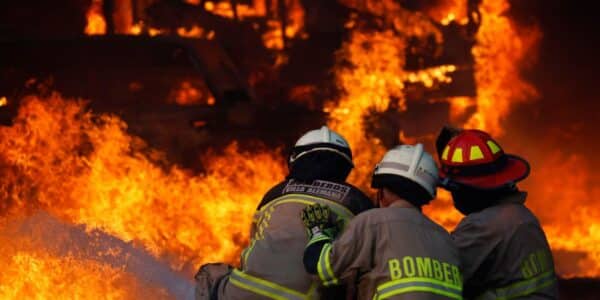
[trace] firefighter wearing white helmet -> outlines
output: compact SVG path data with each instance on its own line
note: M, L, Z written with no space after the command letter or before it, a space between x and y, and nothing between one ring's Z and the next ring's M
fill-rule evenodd
M293 148L288 161L290 172L289 176L298 180L307 181L318 179L340 182L344 182L353 167L352 155L350 147L347 141L341 135L325 126L320 127L322 128L309 131L298 139Z
M316 274L325 286L334 285L350 281L358 286L358 299L462 299L462 281L458 252L454 245L448 232L421 213L421 206L431 201L435 196L438 170L432 156L423 150L423 144L398 146L388 151L374 169L371 185L378 190L377 202L380 207L364 212L352 219L338 238L333 241L328 229L337 221L328 208L317 204L309 206L302 211L302 219L309 232L310 238L303 259L306 270L310 273Z
M355 215L373 207L371 200L359 190L345 181L353 167L351 150L347 141L337 132L325 126L318 129L308 131L298 139L292 150L288 161L289 173L285 179L267 192L258 207L254 217L249 246L241 253L241 268L232 270L227 276L211 280L207 268L217 269L216 265L207 265L205 269L199 272L198 283L206 282L204 291L209 290L220 299L345 299L345 287L337 288L322 288L317 280L305 271L301 259L307 240L304 224L297 217L305 206L316 203L327 206L342 221L337 224L337 231ZM196 299L204 299L211 293L199 291Z

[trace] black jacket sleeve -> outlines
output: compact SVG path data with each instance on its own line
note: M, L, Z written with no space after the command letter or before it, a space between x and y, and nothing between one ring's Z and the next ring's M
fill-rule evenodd
M305 249L303 259L304 266L307 272L311 274L317 274L317 267L320 255L322 249L328 241L325 240L323 241L316 242L310 245Z

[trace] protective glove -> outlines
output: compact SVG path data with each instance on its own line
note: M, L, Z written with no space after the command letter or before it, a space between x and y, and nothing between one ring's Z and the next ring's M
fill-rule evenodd
M324 235L330 238L332 238L337 234L339 222L337 222L335 215L328 206L316 203L304 208L301 214L302 220L309 233L309 240L318 235Z

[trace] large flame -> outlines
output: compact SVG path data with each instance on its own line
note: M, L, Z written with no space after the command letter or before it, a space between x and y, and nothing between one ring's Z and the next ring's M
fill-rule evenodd
M0 273L0 299L70 299L75 298L134 299L144 297L150 297L158 299L166 299L170 298L166 290L150 285L146 282L142 282L135 276L124 271L124 266L116 266L95 260L82 257L81 253L73 253L66 251L60 254L57 246L53 251L43 244L55 246L66 238L59 235L56 228L52 228L48 222L36 223L39 219L26 226L26 220L30 222L32 218L14 217L3 216L0 220L0 263L3 269ZM40 243L39 231L48 230L46 240ZM71 239L67 243L74 243ZM38 227L39 225L48 227Z
M537 95L536 89L529 83L522 78L521 71L525 64L523 60L527 59L531 60L535 52L535 47L541 36L540 30L535 27L520 31L506 15L509 8L508 0L484 0L480 6L481 24L476 36L477 42L472 51L476 61L475 78L477 85L476 111L463 127L485 129L493 134L498 135L503 133L502 121L516 104L534 99Z
M31 97L25 99L13 126L0 128L0 159L5 167L0 180L0 193L9 205L3 209L6 215L41 207L67 221L103 230L124 240L139 243L156 256L169 261L174 269L189 272L199 264L210 261L225 261L235 263L240 249L248 239L250 221L258 202L271 185L283 177L283 164L276 152L252 153L240 150L237 144L232 144L221 152L205 154L206 174L195 176L177 167L167 167L161 163L159 154L147 148L142 141L126 133L126 125L115 116L105 115L95 116L83 109L83 102L65 101L56 94L47 99Z
M97 115L85 109L85 102L56 96L24 98L13 126L0 128L0 229L9 217L26 215L41 208L67 222L102 231L147 250L158 259L168 262L172 268L189 276L199 264L211 261L237 262L239 251L247 242L252 214L263 194L274 184L283 178L285 165L278 151L245 151L242 145L233 143L221 151L201 153L206 173L195 174L166 162L161 154L127 132L126 124L114 115ZM404 88L406 82L419 82L426 86L450 80L447 75L457 69L454 65L447 65L416 72L404 71L406 40L408 36L433 36L441 44L441 34L432 21L446 24L453 19L464 25L466 0L449 0L423 14L404 11L395 1L360 1L366 7L353 6L381 17L388 25L389 30L371 31L357 27L338 53L339 63L335 69L337 86L342 92L340 98L328 102L324 108L329 114L329 125L345 135L354 149L356 166L350 181L366 188L372 168L385 151L382 141L368 133L371 125L364 120L372 113L395 109L403 112L407 109ZM537 92L521 75L527 59L534 53L541 33L535 28L521 29L506 16L509 6L507 0L483 0L480 7L481 23L473 50L477 97L450 98L450 120L457 120L473 111L459 126L485 129L501 138L505 127L502 122L517 104L535 99ZM594 199L600 195L587 168L572 168L587 164L582 157L565 152L536 158L532 178L524 184L532 196L528 204L540 218L555 252L559 274L563 276L600 276L600 228L595 222L600 216L590 205L579 205L579 199ZM60 255L25 246L15 247L0 242L0 260L3 270L0 274L0 297L9 299L82 297L89 298L127 298L141 295L142 284L133 276L116 267L70 255ZM450 230L462 216L452 207L449 194L442 191L434 204L425 209L426 213ZM275 37L272 48L283 48L283 36L292 37L302 30L303 10L295 8L287 18L286 32L270 33ZM95 0L88 12L87 34L104 34L107 28L101 13L101 1ZM250 6L238 5L238 18L267 14L266 2L257 0ZM176 103L197 103L197 92L182 84L181 90L174 94ZM177 30L184 37L213 36L198 28ZM215 13L233 17L232 8L204 2ZM141 28L133 24L129 34L142 33ZM398 139L415 141L402 133ZM281 23L273 25L273 30L281 30ZM153 299L163 292L155 289ZM549 210L548 202L556 206ZM559 178L553 174L566 174Z
M71 257L56 257L41 251L33 251L27 252L23 251L2 253L6 251L0 251L1 255L0 260L3 269L0 273L0 298L5 299L110 299L139 299L142 294L155 299L169 299L168 295L155 288L140 285L134 276L127 274L116 268L92 261L87 261Z
M530 196L529 206L533 208L542 222L555 256L555 260L560 274L566 277L581 276L600 277L600 223L600 212L593 202L600 197L600 189L596 183L598 178L591 169L588 159L579 154L556 150L536 157L532 160L533 168L531 178L523 183Z
M337 102L330 102L326 109L330 114L330 125L345 134L356 151L356 167L351 180L366 188L371 169L385 150L378 139L367 134L368 128L364 118L372 111L384 111L394 100L400 110L406 109L403 94L403 82L420 82L429 87L433 79L442 82L447 82L445 74L455 70L454 66L445 66L419 72L408 72L403 69L403 38L389 31L365 33L356 29L340 53L342 65L336 71L339 86L344 94ZM523 78L523 70L530 65L535 56L541 33L537 27L520 28L506 14L509 8L508 0L484 0L480 7L480 26L476 36L476 44L472 51L475 61L474 65L477 97L457 97L449 99L450 105L449 119L457 122L472 113L464 122L455 124L462 127L483 129L501 138L505 128L503 121L517 104L537 99L537 90ZM562 276L600 276L600 253L597 245L600 238L600 230L594 221L600 216L591 206L579 203L581 199L594 199L598 196L598 188L594 186L586 168L580 168L577 172L565 174L566 170L573 170L574 166L587 166L586 161L578 156L559 155L532 159L539 162L534 168L531 179L522 185L531 192L528 204L540 218L555 254L558 272ZM462 217L453 207L449 193L441 191L433 205L425 208L426 213L450 231ZM458 13L467 7L466 1L446 1L443 5L429 11L433 18L442 23L455 19L462 23L465 15ZM408 27L406 34L424 34L422 29L430 27L417 17L405 18L412 23L408 26L398 26L395 12L390 18L395 29ZM384 15L390 11L399 11L396 5L387 1L376 2L365 1L366 9L376 14ZM555 203L564 209L548 209L548 203ZM417 142L401 133L400 140ZM446 17L439 13L440 9L447 13ZM564 212L571 210L567 217ZM347 62L353 67L347 68ZM457 7L449 6L451 2ZM553 174L564 174L558 177ZM519 135L513 132L511 136Z
M385 150L378 138L367 135L366 125L364 119L370 110L383 111L387 109L392 97L396 97L400 107L404 106L403 88L404 84L400 76L404 73L403 69L404 63L403 57L404 41L396 36L390 31L383 32L365 33L357 31L352 34L350 41L345 43L339 55L353 64L351 68L342 68L337 71L337 82L344 92L344 96L336 102L330 102L324 110L330 114L329 125L337 131L342 132L354 150L354 159L356 166L352 174L352 180L361 186L367 186L368 175Z

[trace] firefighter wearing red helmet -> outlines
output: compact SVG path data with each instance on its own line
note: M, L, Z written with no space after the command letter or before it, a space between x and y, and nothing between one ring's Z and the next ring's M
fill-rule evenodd
M449 130L445 128L438 137L437 145L440 164L440 185L451 192L455 207L465 216L451 234L459 250L464 278L464 299L558 299L557 283L551 251L544 232L537 218L524 204L527 194L517 188L516 183L528 177L530 166L523 158L505 153L500 145L488 133L478 130Z

